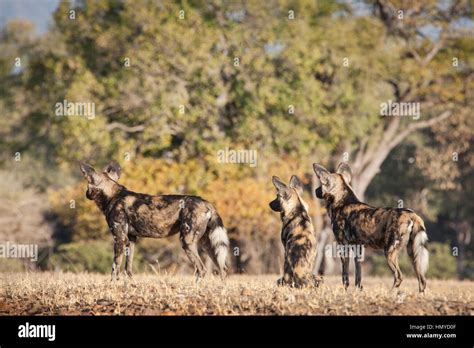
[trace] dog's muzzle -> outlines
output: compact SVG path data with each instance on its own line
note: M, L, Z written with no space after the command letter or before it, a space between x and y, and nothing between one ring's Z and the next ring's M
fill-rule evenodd
M274 211L279 212L281 211L281 206L278 200L279 199L275 199L275 200L269 203L270 208Z
M93 200L93 196L91 191L88 189L86 191L86 198L90 200Z

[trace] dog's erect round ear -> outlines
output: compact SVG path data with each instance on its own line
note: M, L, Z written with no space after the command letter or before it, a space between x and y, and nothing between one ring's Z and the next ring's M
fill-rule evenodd
M84 176L89 183L94 183L94 179L95 179L97 174L94 168L90 165L83 161L81 161L79 162L80 168Z
M121 168L118 162L114 160L113 160L105 167L103 171L113 180L116 181L120 178L121 172Z
M81 170L84 175L87 175L93 172L95 172L94 168L90 165L83 161L79 161L79 165Z
M314 171L318 178L320 178L324 175L329 175L330 173L326 168L316 163L314 163L313 166Z
M272 181L274 185L278 191L285 191L287 190L287 186L283 183L279 177L275 176L273 176L272 179Z
M292 175L291 179L290 180L289 187L295 189L301 196L303 193L303 185L299 179L296 175Z
M348 163L346 162L341 162L338 166L336 173L337 171L337 173L342 175L344 179L347 184L350 184L352 176L352 172L350 167Z

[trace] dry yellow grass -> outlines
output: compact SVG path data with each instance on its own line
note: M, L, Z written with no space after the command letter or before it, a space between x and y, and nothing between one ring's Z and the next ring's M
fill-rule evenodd
M417 292L417 282L413 279L405 279L400 292L394 292L390 290L392 280L388 278L364 278L364 291L357 290L353 286L346 292L342 287L338 276L326 277L323 285L317 289L293 289L278 287L274 284L277 276L246 276L232 275L223 284L217 277L209 276L196 285L192 276L136 275L133 280L122 279L111 283L109 276L93 274L37 273L2 273L0 277L0 315L7 315L462 315L474 315L473 295L474 291L474 282L429 280L427 293L421 296Z

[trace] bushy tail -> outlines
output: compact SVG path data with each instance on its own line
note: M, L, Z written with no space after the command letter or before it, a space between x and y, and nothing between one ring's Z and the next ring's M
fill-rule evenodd
M417 276L419 283L419 288L420 292L424 292L426 285L426 280L425 275L428 269L429 261L429 255L428 251L426 247L428 241L428 237L426 231L423 220L417 215L413 213L411 216L413 224L411 232L409 241L407 247L408 254L411 260Z
M229 245L229 240L226 229L224 228L222 220L218 213L214 210L210 219L207 227L211 250L209 251L212 253L211 257L216 265L219 269L220 274L222 278L225 278L228 269L226 263L228 253Z

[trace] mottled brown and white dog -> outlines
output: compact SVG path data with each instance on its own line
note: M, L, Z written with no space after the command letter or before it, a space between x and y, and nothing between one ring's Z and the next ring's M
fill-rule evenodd
M401 208L376 208L362 202L358 199L350 185L352 175L349 165L343 161L338 167L335 173L331 173L325 168L317 163L313 164L314 170L322 185L316 189L316 196L325 200L327 210L332 223L333 230L337 243L344 245L352 245L357 244L367 246L376 249L383 249L389 266L394 276L393 288L398 288L402 281L402 275L398 262L398 256L401 249L407 246L407 251L413 265L419 284L419 291L424 292L426 285L425 274L428 268L429 255L426 245L428 239L423 220L412 210ZM348 268L349 264L349 259L348 255L341 256L343 275L343 285L347 288L349 284ZM360 260L355 256L356 272L356 286L361 288L361 277Z
M125 270L128 275L132 277L132 266L134 245L139 237L160 238L166 237L179 233L182 247L194 267L198 278L204 277L206 269L198 253L198 247L202 247L211 258L218 268L222 279L226 276L227 269L226 264L229 242L226 230L221 219L213 205L198 196L178 195L151 195L133 192L118 183L121 173L120 165L114 161L107 165L102 172L96 172L92 166L81 161L80 168L88 183L86 195L88 199L93 200L104 214L110 230L114 239L114 258L112 268L112 278L118 277L123 254L127 247Z
M288 285L293 287L318 286L321 280L321 278L312 274L316 253L316 240L311 219L308 213L308 206L302 197L303 193L303 187L299 179L293 175L288 186L281 181L278 177L273 176L272 181L277 190L277 198L270 203L270 208L276 212L280 212L282 224L281 239L285 250L284 263L284 270L283 277L278 280L278 285Z

